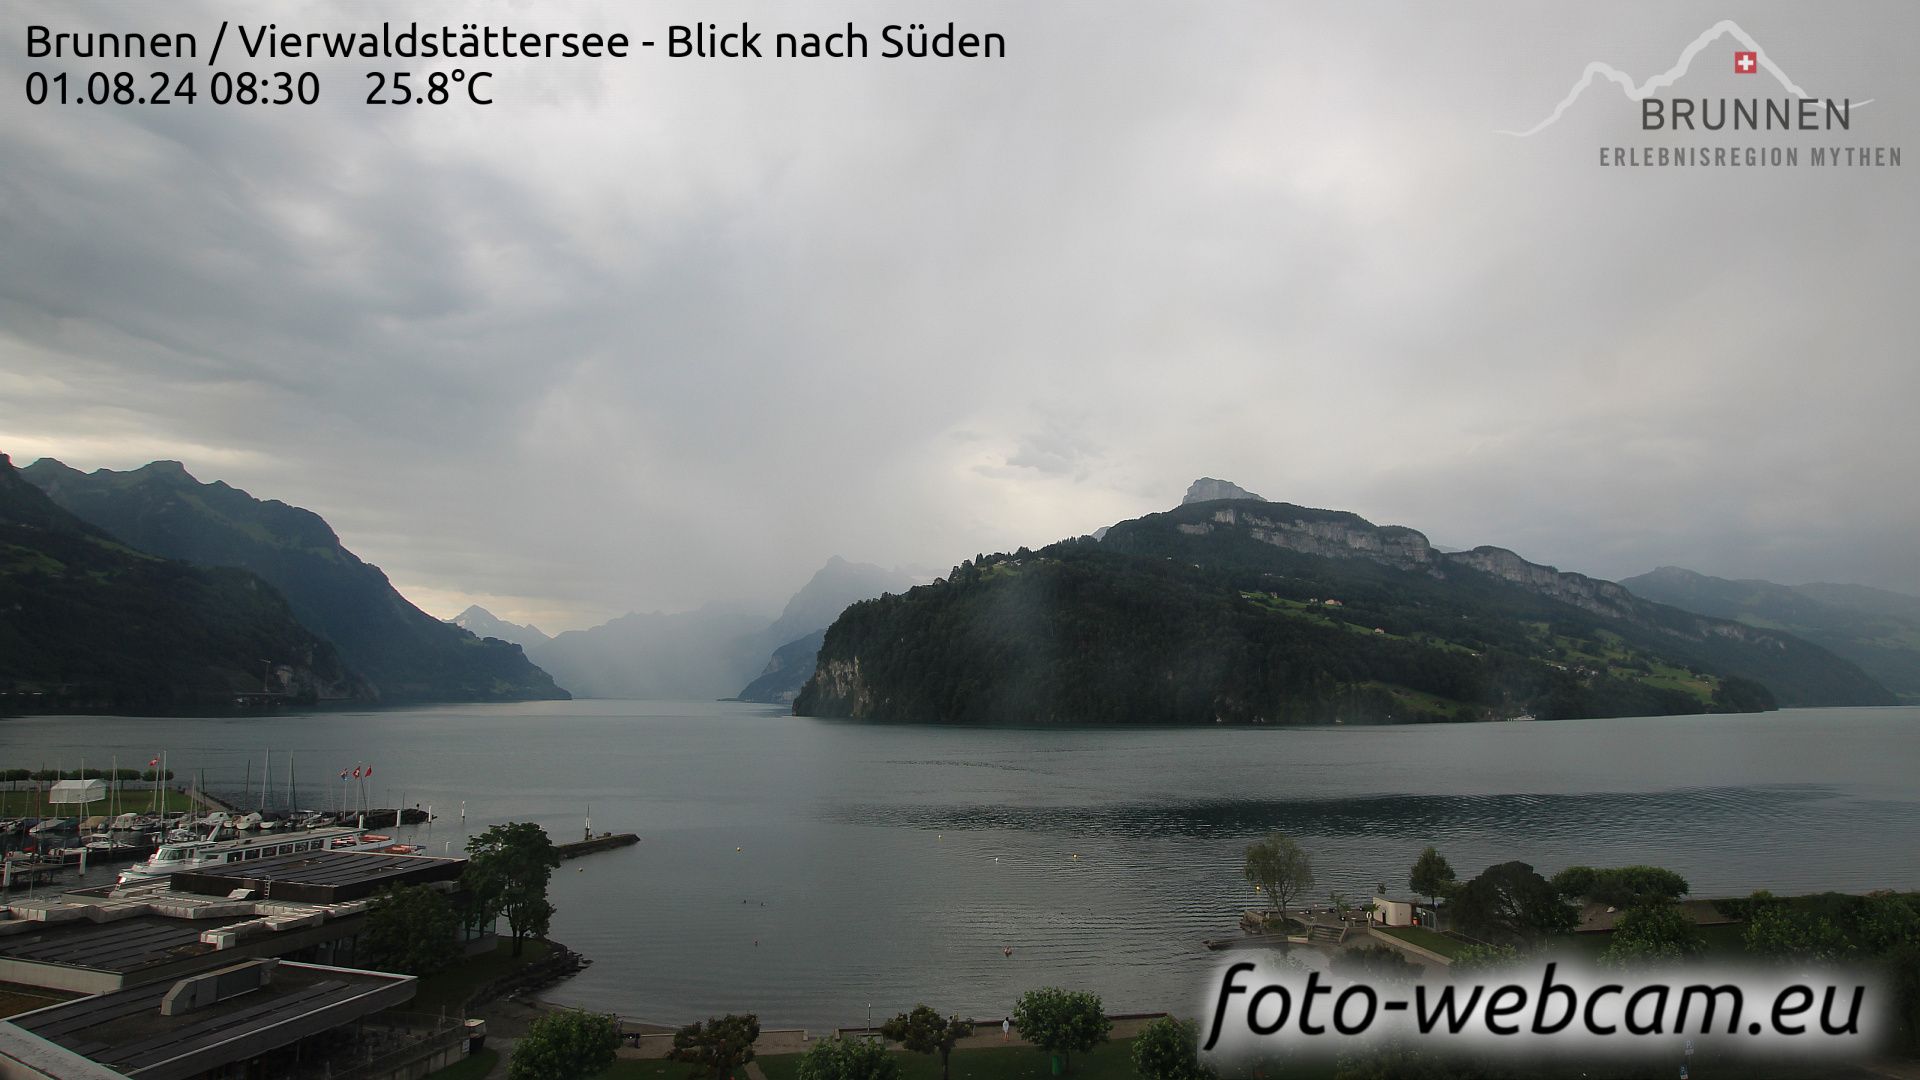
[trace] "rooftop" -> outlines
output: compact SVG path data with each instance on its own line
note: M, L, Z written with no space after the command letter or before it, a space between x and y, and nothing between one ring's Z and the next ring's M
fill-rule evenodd
M256 1056L412 999L415 982L413 977L285 962L255 961L198 979L222 979L245 984L222 990L221 998L192 1007L174 1006L171 1016L162 1006L168 999L182 1000L189 981L157 983L68 1002L14 1017L11 1025L121 1074L159 1080L193 1076Z
M466 859L412 854L325 850L172 874L173 891L225 897L240 889L253 890L255 899L323 904L334 904L371 897L395 885L457 880L466 864Z
M126 973L216 951L215 946L201 942L203 932L249 920L243 917L187 920L148 914L101 923L87 921L41 924L44 929L0 937L0 958Z

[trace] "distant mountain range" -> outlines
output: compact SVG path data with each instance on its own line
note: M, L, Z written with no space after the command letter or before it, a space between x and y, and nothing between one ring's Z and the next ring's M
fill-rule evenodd
M333 645L302 626L279 591L251 572L232 568L203 568L137 551L56 505L0 453L0 712L160 712L260 706L273 697L305 703L326 699L371 699L373 689L344 663Z
M1729 580L1669 566L1620 582L1637 595L1692 612L1738 621L1751 626L1783 630L1818 644L1851 661L1906 702L1920 704L1920 598L1863 586L1821 583L1790 586L1759 580Z
M764 615L718 605L681 613L631 613L587 630L565 632L550 638L537 629L506 622L476 604L452 620L475 633L521 644L534 660L580 697L647 699L707 699L732 695L748 701L789 703L813 670L813 655L826 626L850 603L910 587L915 580L907 574L833 557L788 601L780 615L769 623Z
M903 594L853 605L826 631L815 672L794 703L799 714L942 723L1266 723L1606 716L1755 710L1785 705L1892 703L1893 695L1854 664L1790 633L1695 614L1640 598L1620 585L1536 564L1502 548L1442 553L1414 529L1375 525L1355 515L1248 498L1189 501L1175 510L1113 525L1104 535L965 562L945 578ZM1189 494L1246 490L1207 478Z
M20 473L62 508L137 551L205 567L240 568L278 589L298 622L333 645L348 668L365 678L358 696L383 702L490 701L566 698L566 694L514 644L486 640L425 614L399 594L380 570L353 555L318 514L277 501L263 501L224 483L200 484L179 462L159 461L126 473L103 470L84 474L52 459L42 459Z

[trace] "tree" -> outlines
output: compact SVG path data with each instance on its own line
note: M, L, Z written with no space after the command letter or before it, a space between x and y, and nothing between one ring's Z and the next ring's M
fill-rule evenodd
M878 1042L868 1039L851 1039L840 1036L817 1041L806 1051L798 1065L798 1080L897 1080L900 1071L898 1060Z
M1428 896L1436 907L1440 896L1450 891L1456 881L1456 874L1447 859L1438 853L1437 848L1429 846L1420 855L1411 869L1408 886L1415 894Z
M1106 1017L1101 999L1093 993L1052 988L1043 988L1026 992L1018 999L1012 1019L1022 1037L1043 1050L1063 1057L1063 1072L1070 1067L1070 1054L1076 1051L1089 1051L1107 1039L1113 1022Z
M426 885L403 885L384 894L370 907L360 944L365 965L379 970L419 976L438 971L458 958L460 950L457 938L460 927L459 913L445 894Z
M690 1064L714 1080L725 1080L754 1058L753 1046L761 1032L756 1014L729 1014L685 1026L675 1033L669 1059Z
M1455 974L1479 971L1501 970L1516 965L1521 959L1517 949L1509 945L1492 945L1476 944L1463 947L1451 958L1448 971Z
M1499 943L1510 942L1533 946L1549 935L1570 932L1578 922L1578 911L1562 899L1559 891L1524 862L1512 861L1491 867L1459 889L1450 906L1458 925L1471 935Z
M955 1017L944 1017L930 1007L920 1003L910 1012L900 1014L882 1024L881 1031L885 1038L899 1043L912 1052L939 1055L942 1080L948 1079L950 1054L957 1041L972 1034L974 1026Z
M1795 911L1790 905L1779 901L1757 906L1743 933L1743 944L1748 952L1767 958L1802 962L1835 963L1849 958L1854 953L1854 946L1845 933L1828 917Z
M544 1014L535 1019L513 1050L508 1066L508 1080L584 1080L607 1070L614 1064L620 1037L617 1021L611 1015L569 1010Z
M1274 831L1266 839L1247 846L1245 857L1245 878L1265 891L1284 921L1289 903L1314 885L1314 877L1309 857L1297 843L1285 834Z
M1620 909L1675 903L1690 891L1689 883L1677 873L1660 867L1636 865L1616 868L1570 867L1555 875L1551 882L1563 896L1573 899L1585 899Z
M1142 1028L1132 1043L1131 1054L1137 1073L1145 1080L1215 1080L1217 1073L1211 1066L1200 1062L1198 1055L1198 1030L1195 1024L1167 1015L1152 1021Z
M1451 891L1456 882L1455 872L1446 858L1438 853L1435 847L1429 846L1420 855L1411 869L1408 886L1415 894L1428 896L1437 909L1439 896Z
M463 876L479 917L487 921L504 915L508 922L512 938L512 955L521 956L524 939L531 935L545 936L554 910L546 895L552 872L560 863L559 853L545 832L536 824L511 822L492 826L468 842L469 863Z
M1623 967L1646 963L1672 962L1696 955L1704 949L1704 942L1694 924L1679 907L1671 903L1656 903L1629 908L1618 920L1609 944L1599 957L1602 963Z

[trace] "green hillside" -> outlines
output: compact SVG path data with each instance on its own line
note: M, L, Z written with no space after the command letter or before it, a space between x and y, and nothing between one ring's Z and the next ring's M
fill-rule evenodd
M971 560L938 583L850 607L825 635L816 672L794 703L799 714L945 723L1285 723L1576 717L1759 710L1781 703L1881 703L1889 694L1848 662L1797 638L1693 615L1639 599L1617 585L1539 567L1498 549L1439 553L1415 530L1377 527L1353 515L1251 501L1198 503L1113 526L1099 542L1088 539Z
M263 686L279 700L307 703L323 699L370 700L371 688L344 664L333 646L301 626L278 591L246 570L198 568L131 550L54 505L0 454L0 711L162 711L260 706Z
M1621 582L1639 596L1678 608L1759 627L1779 629L1814 642L1851 661L1906 702L1920 702L1920 598L1856 585L1816 584L1789 586L1761 580L1729 580L1675 567L1665 567Z

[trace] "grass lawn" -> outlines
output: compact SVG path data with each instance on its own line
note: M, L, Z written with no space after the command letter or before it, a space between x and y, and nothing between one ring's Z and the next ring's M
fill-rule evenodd
M539 960L547 954L548 946L544 941L530 939L524 942L522 957L511 956L511 941L502 937L494 950L465 958L446 970L422 978L414 1000L407 1008L415 1013L438 1014L443 1007L450 1014L459 1011L469 997L482 986L518 968Z
M1468 946L1455 939L1422 927L1395 927L1393 928L1381 928L1382 932L1450 959Z
M480 1080L490 1072L498 1061L500 1055L498 1051L491 1049L484 1049L477 1053L469 1056L454 1064L428 1075L435 1080Z

